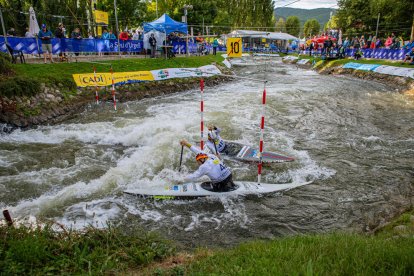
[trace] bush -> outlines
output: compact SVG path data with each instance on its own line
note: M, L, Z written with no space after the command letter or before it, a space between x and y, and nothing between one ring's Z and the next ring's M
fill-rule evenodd
M0 82L0 96L12 97L15 96L34 96L40 92L40 82L36 80L23 77L19 76L15 76L17 77L8 78Z
M0 75L9 75L13 73L12 67L11 64L11 57L2 52L0 52Z

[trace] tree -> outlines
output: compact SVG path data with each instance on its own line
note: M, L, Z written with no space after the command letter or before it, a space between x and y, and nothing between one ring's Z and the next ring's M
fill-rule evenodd
M305 36L312 36L317 35L320 31L320 26L319 22L315 19L310 19L306 21L304 25L304 32Z
M296 16L289 16L286 21L286 27L287 33L292 35L296 37L298 37L300 32L300 21L298 17Z
M279 18L279 19L276 24L275 27L275 31L278 32L286 32L286 26L285 22L283 18Z

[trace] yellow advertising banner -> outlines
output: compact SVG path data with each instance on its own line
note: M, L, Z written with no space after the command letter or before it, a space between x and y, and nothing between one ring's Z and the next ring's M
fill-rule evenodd
M228 38L226 43L227 53L228 57L241 57L242 55L242 39L240 38Z
M94 11L95 18L95 22L98 23L102 23L108 25L109 20L108 19L108 13L106 12L101 11L97 10Z
M154 77L150 71L138 71L134 72L122 72L114 73L114 83L118 85L133 83L147 81L153 81ZM95 76L92 72L88 74L73 74L74 81L75 81L78 87L95 87ZM112 78L111 73L96 73L96 86L108 86L112 85Z

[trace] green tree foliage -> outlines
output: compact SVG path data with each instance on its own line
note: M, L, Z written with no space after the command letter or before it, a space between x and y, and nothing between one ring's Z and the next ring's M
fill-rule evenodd
M264 27L269 28L276 24L273 16L274 5L272 0L167 0L117 0L117 13L120 30L138 27L144 22L152 21L164 13L168 14L174 19L180 22L184 13L183 6L192 4L193 8L188 10L188 23L193 26L196 32L202 32L203 20L204 18L204 26L215 26L210 28L210 33L230 32L232 28ZM34 7L39 24L46 23L50 30L54 31L59 22L63 22L67 29L68 35L78 26L85 37L89 26L93 26L92 7L90 0L0 0L0 5L4 14L6 29L15 28L20 36L24 35L25 29L29 24L29 18L28 11L30 6ZM96 9L108 12L109 18L109 28L115 30L114 0L98 0Z
M344 32L349 35L375 34L378 14L380 14L379 31L379 36L383 37L393 32L397 35L401 35L406 39L408 39L413 22L414 6L414 2L405 0L395 0L391 1L387 0L339 0L338 3L339 9L337 13L339 27L343 29Z
M298 37L300 32L300 21L298 17L296 16L289 16L286 21L286 27L287 33L288 33L296 37Z
M275 31L278 32L286 32L286 24L284 19L283 18L279 18L279 19L276 24L275 27Z
M319 22L315 19L310 19L306 21L304 25L304 29L303 31L306 37L307 36L313 36L319 34L320 30L320 26Z

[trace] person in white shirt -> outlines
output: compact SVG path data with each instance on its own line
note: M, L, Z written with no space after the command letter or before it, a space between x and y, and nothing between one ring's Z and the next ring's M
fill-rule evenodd
M213 187L213 191L218 192L226 192L232 190L235 186L232 180L232 174L230 169L223 164L217 156L209 154L190 144L184 139L180 141L181 145L189 148L192 152L196 153L196 161L199 167L196 171L189 175L185 177L185 181L194 181L201 177L205 175L209 177L211 181Z
M219 157L220 157L220 153L222 153L226 151L227 146L225 142L220 136L221 129L209 123L208 128L208 140L206 143L206 145L210 151L211 152Z

